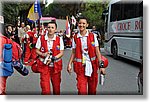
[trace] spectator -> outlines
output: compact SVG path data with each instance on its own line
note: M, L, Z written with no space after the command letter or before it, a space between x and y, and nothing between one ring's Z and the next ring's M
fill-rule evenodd
M18 28L14 26L13 27L12 31L13 33L15 42L17 42L20 46L20 43L18 35Z
M5 27L7 28L4 30L6 30L5 34L6 32L5 36L8 38L10 38L11 35L12 37L12 27L13 26L9 25Z
M18 30L18 35L20 42L21 46L23 46L22 41L23 38L25 33L25 25L23 21L21 24L21 26Z
M102 42L101 35L99 31L97 31L96 26L93 26L91 32L92 32L97 35L97 39L99 43L99 47L100 47Z
M63 35L63 30L60 30L58 36L62 37Z

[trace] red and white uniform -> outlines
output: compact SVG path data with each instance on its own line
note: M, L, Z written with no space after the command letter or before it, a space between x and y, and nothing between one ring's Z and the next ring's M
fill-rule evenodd
M40 28L39 35L45 35L47 32L47 28Z
M53 88L53 94L55 94L59 95L60 93L60 87L61 77L62 63L62 59L59 59L54 62L54 66L53 67L49 67L49 66L44 64L42 61L44 59L41 55L40 57L40 61L39 65L40 69L40 83L42 91L42 94L51 94L50 85L50 80L51 80ZM48 40L48 35L46 34L45 36L43 35L39 37L37 42L36 44L36 48L40 50L43 53L50 51L52 51L52 55L55 56L60 53L60 50L64 50L64 46L62 38L58 37L59 36L54 35L54 38L52 40Z
M73 63L74 65L74 71L76 72L77 76L76 81L77 79L77 84L78 94L96 94L96 90L98 81L98 75L97 71L99 66L98 64L98 60L96 56L96 46L98 46L98 42L95 35L93 33L89 33L87 30L87 34L86 32L85 36L81 36L81 34L79 33L74 36L72 44L72 48L75 49L75 58Z
M34 44L35 46L38 38L37 33L29 30L29 32L28 30L25 36L26 42L26 47L25 45L26 48L24 62L25 64L31 62L29 60L33 61L34 60L35 60L37 56L36 51L36 47L35 49ZM31 45L32 43L32 47Z
M33 48L31 48L31 55L30 59L35 60L37 58L36 49L35 47L38 37L37 33L34 32L31 37L32 37L32 42L29 43L32 44L33 44Z
M22 50L20 45L18 43L14 42L1 34L0 35L0 47L1 45L0 50L0 61L1 63L3 61L2 56L2 51L4 44L9 44L7 43L12 44L12 60L15 61L16 60L17 61L21 59ZM0 95L3 95L7 93L5 93L6 89L6 84L8 76L0 76Z
M9 43L11 43L11 40L4 36L0 33L0 62L4 61L3 60L3 56L2 58L3 54L2 55L3 51L2 53L3 49L4 44ZM5 94L6 88L6 83L8 76L0 76L0 95L5 95L6 93ZM0 72L0 74L1 74L1 73Z
M25 50L25 54L24 63L27 64L28 64L28 62L30 58L31 54L30 43L30 37L33 36L33 32L30 30L28 30L25 35L24 39L26 40Z

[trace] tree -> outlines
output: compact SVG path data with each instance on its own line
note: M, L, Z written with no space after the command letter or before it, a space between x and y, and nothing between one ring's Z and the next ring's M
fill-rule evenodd
M78 4L73 4L59 3L55 3L51 4L47 7L45 8L44 6L42 9L43 16L53 16L53 17L66 19L66 16L76 15L78 8Z
M14 24L14 26L17 22L18 18L20 15L21 11L27 11L29 8L30 4L21 3L17 2L19 3L15 3L11 2L13 3L7 2L3 2L2 7L3 10L2 11L3 14L5 19L4 19L7 24ZM27 12L22 12L25 13Z
M97 29L101 30L103 32L104 25L104 21L102 19L102 12L105 10L108 3L103 3L101 2L97 3L99 2L95 3L89 3L83 4L84 6L84 10L82 7L83 12L82 10L82 14L88 18L89 20L89 25L90 23L89 27L90 29L93 25L97 26Z
M42 16L49 16L57 18L66 19L66 16L70 16L71 17L72 15L76 16L79 12L88 17L86 18L90 18L89 19L90 26L89 27L90 29L92 25L95 25L99 28L97 29L102 29L104 25L104 21L101 18L102 13L104 9L106 9L107 2L103 3L102 2L90 3L80 1L80 2L73 3L67 4L68 3L64 3L58 2L60 3L54 3L50 4L46 9L43 4L42 6L41 4L42 12ZM24 20L26 19L28 12L30 8L33 3L22 3L18 2L14 3L7 2L3 2L3 11L2 9L4 16L6 24L7 23L17 24L16 23L16 22L18 19L17 17L21 16L22 17L21 20L23 21ZM24 18L23 20L22 19L23 18Z

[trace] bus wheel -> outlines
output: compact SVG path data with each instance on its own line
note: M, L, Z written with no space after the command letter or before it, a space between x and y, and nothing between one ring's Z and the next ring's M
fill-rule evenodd
M116 59L118 58L118 49L116 44L114 43L112 47L112 50L113 58Z

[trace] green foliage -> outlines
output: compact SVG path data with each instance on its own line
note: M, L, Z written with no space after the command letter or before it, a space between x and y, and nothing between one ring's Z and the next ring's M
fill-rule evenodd
M65 17L66 16L68 12L67 13L67 8L66 10L63 4L50 4L47 8L43 7L42 10L42 15L45 16L49 16L59 18L60 16L64 16Z
M41 4L42 12L42 16L49 16L53 17L66 19L66 16L72 16L72 15L76 16L79 12L86 16L87 16L88 19L89 17L89 21L88 21L90 25L89 28L90 28L94 25L96 25L98 29L102 29L104 25L104 21L101 19L103 10L106 9L107 3L106 1L105 3L99 2L87 2L85 3L81 2L79 3L73 3L69 4L65 3L54 3L50 4L47 8L42 5ZM25 18L26 18L30 7L31 7L32 3L28 4L16 2L17 3L10 3L4 2L3 5L3 14L5 18L5 22L15 24L17 20L17 17L22 16Z
M43 16L50 16L58 18L62 18L66 19L66 16L76 15L77 8L77 4L66 4L62 3L64 4L58 3L55 3L51 4L47 7L46 8L44 7L42 8L42 12Z
M19 19L16 17L20 16L20 11L24 10L28 10L30 5L31 4L17 3L10 3L4 2L2 6L4 6L2 8L2 12L4 16L5 22L8 24L16 24L17 19Z
M88 18L89 19L88 23L89 21L89 28L90 28L94 25L98 26L97 27L97 29L99 29L103 30L104 22L102 19L102 12L106 9L107 3L95 2L97 3L89 3L85 4L85 8L82 13L82 14Z
M108 3L106 2L89 2L85 3L81 2L82 3L66 4L59 4L61 3L57 4L51 4L46 8L43 7L42 12L44 17L45 16L52 16L57 18L61 18L60 17L65 19L67 15L68 16L72 16L72 15L76 16L76 14L80 12L80 14L81 12L83 16L84 15L89 19L88 23L89 21L89 28L90 28L94 25L96 25L98 29L102 29L103 31L104 21L102 19L102 13L106 8Z

